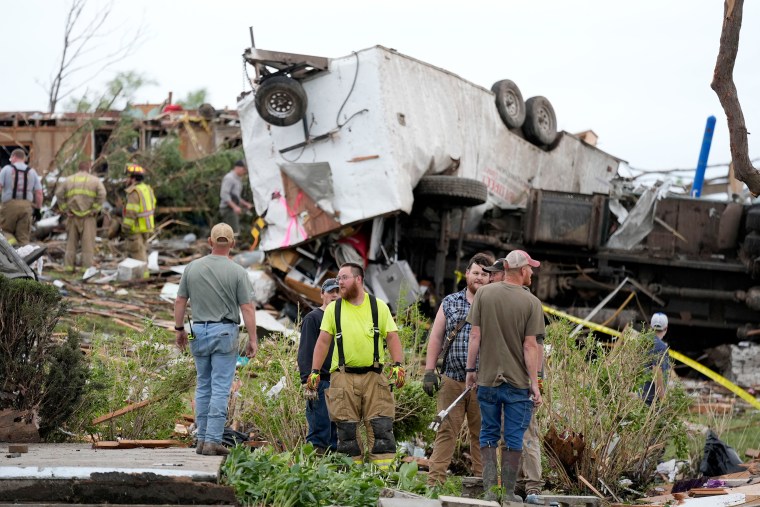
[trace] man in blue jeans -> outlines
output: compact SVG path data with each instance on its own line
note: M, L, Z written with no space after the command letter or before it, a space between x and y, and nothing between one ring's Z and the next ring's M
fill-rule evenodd
M542 403L538 382L539 353L536 337L545 334L543 310L540 301L523 287L531 286L532 269L541 265L522 250L514 250L507 255L505 262L505 277L503 282L489 284L477 290L467 321L472 325L468 350L466 386L477 386L477 396L481 412L480 446L483 465L483 485L487 500L498 500L494 490L497 483L497 464L496 453L502 434L505 444L501 458L501 482L504 493L503 499L510 502L523 502L514 492L520 463L524 433L530 423L533 409ZM476 361L479 357L479 370L476 370Z
M235 243L233 230L228 224L221 223L213 226L208 242L212 249L211 254L190 263L183 272L174 309L176 337L176 343L181 350L185 350L189 341L197 371L197 383L195 399L196 410L197 442L196 453L206 455L226 455L230 452L221 444L227 415L228 402L238 354L238 338L241 312L249 335L246 350L247 357L252 358L256 355L258 348L255 313L255 305L252 299L252 286L245 269L231 260L228 255ZM189 299L191 303L194 320L189 338L184 326L184 318Z
M320 308L315 309L305 316L301 325L301 333L297 359L301 381L306 397L306 415L308 426L306 441L311 443L319 452L323 453L327 450L335 451L337 447L337 427L330 419L325 398L325 390L330 387L330 369L334 345L331 342L327 357L320 370L320 382L316 391L309 390L305 386L311 370L314 349L316 345L325 308L339 297L339 284L335 278L329 278L322 284L321 291L322 304Z

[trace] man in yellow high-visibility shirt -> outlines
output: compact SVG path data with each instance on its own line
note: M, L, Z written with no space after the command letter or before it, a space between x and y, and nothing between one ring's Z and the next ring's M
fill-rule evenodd
M58 187L56 195L60 211L66 214L67 245L64 259L67 270L74 271L78 246L81 244L82 256L81 260L82 268L86 269L92 265L95 249L97 222L97 217L101 210L106 197L106 190L100 179L90 173L90 161L79 162L78 170L76 174L69 177Z
M154 215L156 204L156 199L152 188L144 182L145 171L143 167L135 164L128 164L126 169L128 186L126 190L127 202L123 212L122 231L125 237L125 249L128 256L135 259L147 262L147 240L149 236L155 229Z

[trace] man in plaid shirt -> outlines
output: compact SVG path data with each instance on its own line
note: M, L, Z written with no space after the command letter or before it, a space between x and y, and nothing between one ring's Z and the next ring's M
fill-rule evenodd
M437 399L437 412L447 408L465 389L466 365L471 325L465 321L476 292L480 287L489 283L490 273L485 269L494 263L493 256L479 252L469 261L465 276L467 286L461 291L445 296L439 308L429 338L423 387L426 393L432 397L440 387ZM438 430L429 464L428 484L432 486L443 484L446 480L447 469L452 459L460 429L466 416L471 444L470 451L473 475L482 476L482 468L479 443L481 420L476 393L472 391L450 411ZM445 341L453 332L457 332L442 368L442 378L440 382L435 367Z

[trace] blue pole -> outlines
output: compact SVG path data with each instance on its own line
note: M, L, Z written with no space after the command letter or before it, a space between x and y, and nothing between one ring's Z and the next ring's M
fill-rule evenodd
M693 184L692 187L691 196L697 198L701 197L702 188L708 159L716 120L715 116L709 116L707 120L700 153Z

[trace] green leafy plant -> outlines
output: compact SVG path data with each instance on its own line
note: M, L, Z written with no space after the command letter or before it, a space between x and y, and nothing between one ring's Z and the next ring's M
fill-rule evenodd
M296 507L318 507L330 505L375 506L384 487L391 487L424 495L432 496L435 492L427 488L414 463L403 464L396 470L384 472L371 465L357 465L349 458L339 453L317 454L310 443L286 452L278 453L269 446L251 452L248 448L238 447L233 450L222 466L223 480L231 485L242 503L250 505Z

